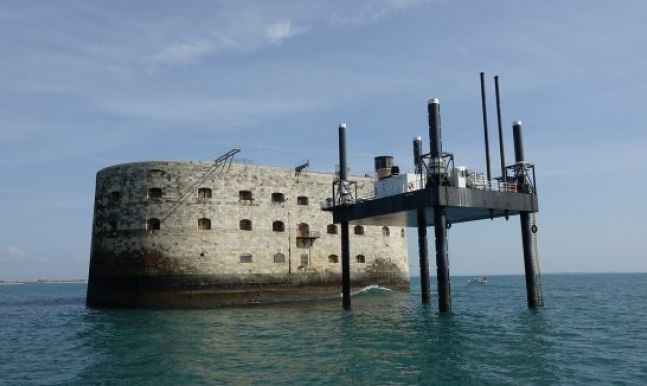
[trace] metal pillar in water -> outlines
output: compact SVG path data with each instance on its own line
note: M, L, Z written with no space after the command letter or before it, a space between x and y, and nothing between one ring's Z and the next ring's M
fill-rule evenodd
M349 232L349 222L344 220L341 224L341 247L342 269L342 300L344 310L351 310L351 291L350 268L350 255ZM340 179L339 184L339 194L340 204L344 205L348 197L347 174L346 145L346 134L345 136L346 126L345 122L339 125L339 165L340 169L339 174Z
M520 218L525 274L527 297L528 308L537 308L543 304L541 290L541 286L538 269L534 266L538 265L538 256L536 256L536 248L533 248L533 244L536 244L535 235L533 231L534 222L533 219L534 213L524 211L520 213ZM513 123L513 136L515 155L515 160L518 164L524 162L524 152L522 136L522 124L520 120ZM520 183L521 188L525 188L525 180ZM521 178L525 178L525 174L522 173Z
M416 214L417 218L418 242L421 286L421 297L423 303L429 303L431 297L430 293L429 270L427 235L427 226L425 210L423 209L418 209ZM422 175L422 161L421 157L422 153L422 141L421 137L416 137L413 142L414 162L416 175Z
M439 312L444 313L451 312L451 293L449 271L447 240L447 219L445 207L440 205L433 205L437 274L437 288L438 292ZM443 168L440 114L440 106L438 98L433 98L428 103L429 126L431 155L431 169L429 182L435 186L441 186Z

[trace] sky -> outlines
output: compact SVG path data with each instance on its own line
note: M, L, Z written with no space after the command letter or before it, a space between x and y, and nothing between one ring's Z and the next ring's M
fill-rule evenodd
M86 278L88 268L95 176L100 168L123 162L150 160L210 160L236 146L242 149L239 160L291 168L309 159L312 170L332 172L337 159L337 123L348 122L349 162L353 174L372 172L373 155L392 154L403 170L411 169L411 139L420 134L428 147L426 102L434 96L441 100L444 150L455 154L457 164L485 170L478 73L483 70L487 76L493 170L499 164L492 75L500 75L507 161L513 159L511 121L523 120L526 159L536 165L539 194L539 244L543 272L647 272L647 256L644 246L647 210L641 199L647 190L647 132L645 111L647 90L647 1L558 1L524 2L515 0L471 1L430 0L282 1L20 1L4 0L0 7L0 280ZM449 234L450 271L456 275L522 274L523 268L519 218L454 225ZM411 273L418 274L415 229L408 230Z

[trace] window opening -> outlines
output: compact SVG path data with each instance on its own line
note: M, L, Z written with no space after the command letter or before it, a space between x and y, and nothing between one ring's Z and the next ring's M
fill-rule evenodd
M273 258L275 264L281 264L285 263L285 255L280 253L276 253Z
M284 223L281 221L277 221L279 220L272 222L272 230L275 232L284 232L285 228Z
M276 192L271 194L271 200L273 204L277 204L284 203L285 201L285 197L283 193L280 193Z
M209 188L202 187L204 188L198 188L198 199L203 199L201 200L213 198L212 197L212 190Z
M207 218L200 218L198 221L198 229L201 230L210 230L211 228L211 220Z
M148 193L147 197L150 199L157 199L161 198L162 194L162 189L158 187L148 188Z
M147 221L147 231L153 231L160 230L161 224L160 220L157 218L149 218Z
M239 226L240 230L249 231L253 230L252 229L252 221L248 219L242 219L244 220L240 220Z

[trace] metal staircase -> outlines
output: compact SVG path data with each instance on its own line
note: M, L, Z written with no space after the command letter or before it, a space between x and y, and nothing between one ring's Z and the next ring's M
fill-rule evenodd
M185 192L180 197L176 203L161 217L160 222L164 223L170 216L178 208L193 194L195 194L196 189L201 185L209 178L219 173L225 173L229 171L235 155L240 152L240 149L231 149L216 159L213 164L205 173L201 178L189 186Z

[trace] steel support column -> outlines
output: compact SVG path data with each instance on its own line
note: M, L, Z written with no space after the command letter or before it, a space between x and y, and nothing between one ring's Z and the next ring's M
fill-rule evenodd
M351 310L351 291L350 268L350 255L349 232L349 224L346 220L341 223L341 241L342 275L342 300L344 310Z
M434 206L434 225L435 239L436 255L438 296L439 310L442 313L451 312L451 292L449 272L448 252L447 241L447 218L445 208L440 206Z
M534 259L532 245L532 225L530 220L531 212L523 211L520 214L520 220L524 260L525 276L528 308L537 308L539 305L537 276L535 271L533 259ZM522 123L516 120L513 124L513 135L515 154L515 162L524 162L524 152L522 136ZM522 171L521 179L524 178L520 183L521 188L525 187L525 175Z

